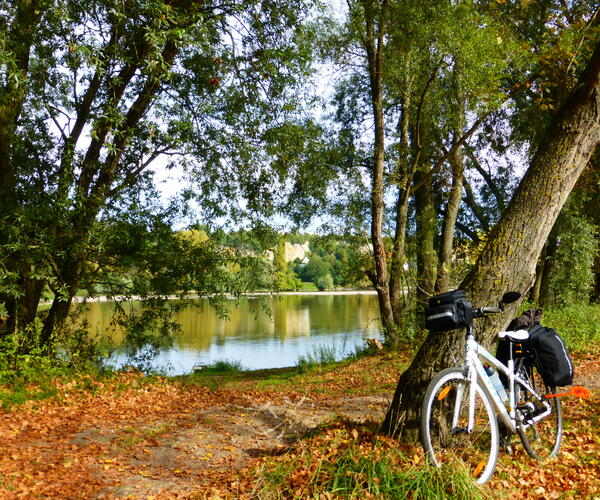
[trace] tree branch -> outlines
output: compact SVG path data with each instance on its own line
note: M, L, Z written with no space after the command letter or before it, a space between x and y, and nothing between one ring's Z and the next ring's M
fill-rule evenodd
M471 187L466 177L463 177L463 185L465 192L465 201L467 205L478 220L485 231L488 231L490 226L489 220L486 216L484 212L476 201Z
M500 213L504 212L506 205L506 203L503 195L491 176L481 165L475 156L471 148L467 146L466 151L475 168L483 178L487 184L495 198L499 209Z

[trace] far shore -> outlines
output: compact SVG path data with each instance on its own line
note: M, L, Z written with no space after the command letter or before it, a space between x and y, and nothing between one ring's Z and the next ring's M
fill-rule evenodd
M341 289L339 290L313 291L287 291L273 292L265 291L249 292L241 295L245 297L266 296L297 295L317 296L346 295L376 295L376 290L361 290ZM138 301L143 300L140 296L135 296L131 297L121 296L110 297L104 296L89 297L77 296L72 299L75 303L91 302L99 302L122 301L129 300ZM191 300L208 297L199 295L188 295L181 298L184 300ZM164 297L169 300L176 300L181 297L174 295ZM228 294L226 298L234 300L236 297ZM41 303L50 303L53 301L49 300Z

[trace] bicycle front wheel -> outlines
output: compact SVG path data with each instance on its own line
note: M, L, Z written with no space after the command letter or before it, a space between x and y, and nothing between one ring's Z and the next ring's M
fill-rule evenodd
M543 398L550 406L550 413L535 423L532 419L548 410L545 405L532 394L517 384L517 410L520 421L517 425L517 429L524 448L531 457L542 460L555 456L558 452L562 441L562 411L559 397ZM524 366L518 371L518 375L529 382L533 389L542 397L556 392L555 388L547 387L544 382L535 365Z
M495 413L491 402L480 386L476 384L473 428L470 433L468 428L469 414L469 382L466 378L463 370L459 368L448 368L438 373L429 384L422 404L420 425L421 441L428 460L437 467L457 461L462 462L476 481L481 484L486 482L494 472L496 466L499 448L499 432Z

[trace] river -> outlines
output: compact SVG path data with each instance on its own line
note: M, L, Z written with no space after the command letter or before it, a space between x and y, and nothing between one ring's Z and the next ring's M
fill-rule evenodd
M189 373L196 367L222 361L239 363L245 369L256 369L295 366L301 357L315 356L321 349L334 354L339 359L353 353L357 347L362 346L367 338L380 338L379 314L376 294L368 293L332 293L328 294L285 294L269 297L267 301L272 314L267 314L256 299L251 297L241 300L238 305L232 299L229 309L229 319L221 319L206 299L199 299L200 307L189 306L177 313L176 319L182 327L182 332L175 340L171 348L163 349L151 362L151 368L172 375ZM115 303L107 302L87 303L86 318L97 335L106 337ZM116 331L110 337L116 349L106 362L117 368L128 362L124 353L122 332Z

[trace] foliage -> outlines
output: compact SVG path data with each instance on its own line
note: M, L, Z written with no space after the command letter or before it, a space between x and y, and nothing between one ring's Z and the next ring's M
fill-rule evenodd
M545 286L544 304L567 304L588 303L591 289L594 282L593 266L599 249L598 228L585 217L573 211L563 210L554 227L549 241L556 245L546 263L550 269Z
M113 325L126 332L126 345L131 364L143 371L147 371L151 359L161 348L170 346L180 327L174 320L174 313L190 304L185 298L191 295L206 295L221 316L227 316L227 293L239 294L253 290L271 288L271 266L261 258L247 253L244 248L221 247L215 243L211 234L199 229L175 231L157 217L150 219L152 225L148 226L148 219L115 222L101 226L102 234L97 237L105 242L100 245L82 284L92 296L99 293L110 299L117 299Z
M55 347L61 350L57 353L49 351L48 347L39 343L39 330L35 332L18 332L0 340L0 399L4 408L8 408L15 404L21 404L29 400L44 399L55 396L57 392L52 382L57 379L70 379L83 373L90 374L97 374L102 371L99 364L93 362L97 358L95 350L92 354L80 345L75 345L76 335L67 336L70 343L56 344ZM27 327L33 329L34 325Z
M570 350L577 351L587 351L593 349L595 344L600 343L600 305L596 304L578 304L559 307L549 307L543 309L542 324L554 328L565 341Z
M188 189L171 205L162 204L153 184L153 170L157 164L163 169L184 168L197 179L205 217L211 220L245 196L247 211L255 218L272 212L273 203L260 193L266 178L259 172L279 154L277 143L283 123L297 120L298 82L309 74L311 27L304 23L310 2L236 2L146 1L111 5L93 0L73 0L20 2L8 0L1 3L2 20L0 24L0 150L0 302L8 317L0 334L9 334L34 322L41 295L50 289L53 303L44 316L41 341L49 343L55 329L65 322L73 296L83 287L94 293L156 296L196 287L199 293L241 292L251 285L258 263L238 252L231 254L198 238L174 238L171 228L194 192ZM196 266L186 275L184 259L196 258ZM140 322L132 319L130 326L141 332ZM170 323L167 316L160 328Z

